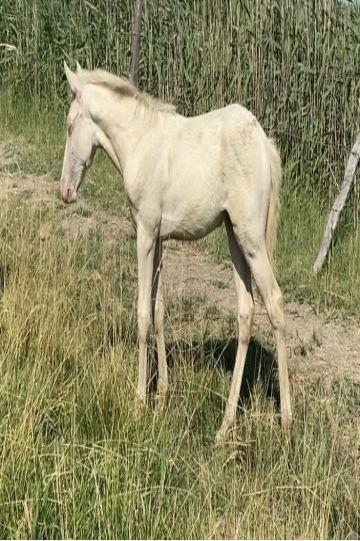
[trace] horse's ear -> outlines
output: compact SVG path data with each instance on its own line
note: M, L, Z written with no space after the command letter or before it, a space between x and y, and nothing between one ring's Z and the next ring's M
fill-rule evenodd
M64 62L64 68L67 79L71 90L74 95L78 95L80 92L80 81L77 74L71 71L67 65L65 61Z
M76 64L77 74L80 75L82 73L82 69L79 63L80 62L76 62Z

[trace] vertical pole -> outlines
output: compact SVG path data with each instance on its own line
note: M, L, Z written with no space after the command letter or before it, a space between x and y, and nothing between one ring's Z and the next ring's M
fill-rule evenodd
M356 167L360 157L360 133L359 133L351 151L346 168L343 182L339 193L335 200L335 201L329 215L324 235L320 249L313 267L314 274L320 271L323 265L330 246L333 234L338 222L339 217L347 198L355 172Z
M134 0L133 18L132 27L131 57L130 66L130 74L129 76L130 82L136 86L138 86L139 64L140 40L140 36L142 13L145 2L145 0Z

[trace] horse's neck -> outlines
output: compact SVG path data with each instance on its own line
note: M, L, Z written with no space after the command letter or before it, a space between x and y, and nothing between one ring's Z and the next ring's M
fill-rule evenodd
M140 132L139 128L133 120L135 110L131 100L126 100L126 103L118 103L104 111L104 115L101 121L100 125L103 135L101 145L107 153L121 173L124 171L131 156L131 151L134 146L137 137Z

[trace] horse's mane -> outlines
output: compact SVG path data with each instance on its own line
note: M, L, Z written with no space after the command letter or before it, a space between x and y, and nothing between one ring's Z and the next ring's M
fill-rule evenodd
M156 112L160 112L175 113L176 108L172 105L155 98L154 98L147 93L139 90L125 78L117 76L103 70L98 69L94 70L81 70L81 77L84 83L87 83L105 86L114 93L122 97L131 97L149 109Z

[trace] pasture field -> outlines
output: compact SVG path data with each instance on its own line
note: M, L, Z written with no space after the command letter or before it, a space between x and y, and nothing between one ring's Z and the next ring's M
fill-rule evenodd
M0 50L0 471L0 538L358 538L360 534L360 335L358 310L360 295L359 189L354 189L323 272L316 278L311 271L330 206L360 119L355 59L360 48L359 9L340 11L340 3L334 2L298 2L257 2L216 1L185 2L172 12L169 2L151 2L145 15L140 86L177 104L180 112L195 114L239 99L256 113L268 132L278 140L284 161L284 179L276 261L279 280L287 303L289 364L294 414L294 427L286 434L279 427L278 390L274 344L262 303L256 294L256 316L236 426L225 447L214 447L215 432L221 423L235 354L235 296L224 230L195 244L169 243L165 258L166 340L170 370L170 392L164 412L159 412L151 396L148 409L139 421L134 420L133 401L137 370L136 275L135 235L131 228L121 181L106 157L99 153L74 206L64 207L57 195L64 143L68 97L61 65L65 54L87 66L99 65L125 74L130 20L129 2L70 2L68 12L62 0L24 2L18 0L0 6L0 43L14 44L18 51Z

